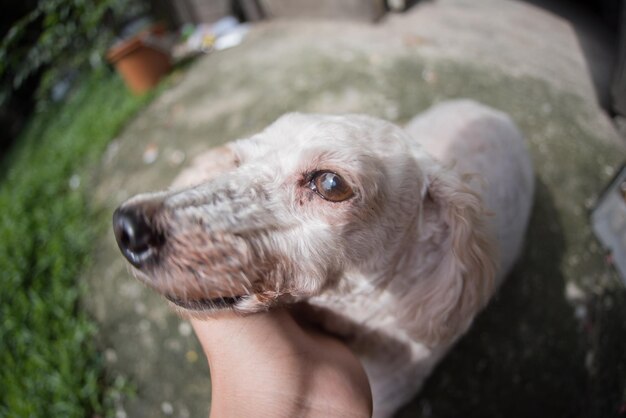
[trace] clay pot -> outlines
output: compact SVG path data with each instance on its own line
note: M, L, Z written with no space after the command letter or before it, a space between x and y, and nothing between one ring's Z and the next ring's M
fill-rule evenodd
M163 27L157 26L149 30L138 34L126 40L120 42L110 48L107 54L107 58L114 66L125 82L128 88L135 94L140 94L148 91L159 83L162 77L168 73L171 67L170 55L161 48L157 47L158 42L154 42L163 32Z

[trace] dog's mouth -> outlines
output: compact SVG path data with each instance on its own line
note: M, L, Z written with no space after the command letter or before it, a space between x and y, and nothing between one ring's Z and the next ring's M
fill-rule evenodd
M164 295L168 300L178 306L186 310L193 311L212 311L231 308L247 296L235 296L212 298L185 300L169 295Z

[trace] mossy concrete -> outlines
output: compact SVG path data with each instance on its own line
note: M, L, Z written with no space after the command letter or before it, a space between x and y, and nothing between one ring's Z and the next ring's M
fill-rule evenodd
M290 24L280 23L257 26L242 46L203 58L171 77L169 87L112 143L93 179L94 204L101 209L103 234L90 272L85 276L89 288L83 303L101 325L101 344L112 376L125 376L135 386L135 395L119 400L119 416L142 417L167 416L206 417L210 402L209 372L189 326L169 311L166 302L130 277L109 229L110 215L118 203L133 194L166 187L176 174L197 152L260 130L284 112L363 112L402 123L433 104L449 98L470 97L509 113L527 136L536 169L537 193L524 256L491 305L431 377L421 394L401 412L400 417L441 417L616 416L626 400L626 292L612 269L604 263L603 251L589 228L588 211L626 154L625 147L590 93L587 74L579 73L579 86L568 88L577 78L570 73L568 83L559 83L537 71L519 71L471 57L430 53L414 38L408 42L393 20L375 27L324 23ZM147 164L149 153L155 161Z

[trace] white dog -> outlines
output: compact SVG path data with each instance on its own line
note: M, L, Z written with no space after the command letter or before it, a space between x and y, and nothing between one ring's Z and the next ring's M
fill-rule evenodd
M182 312L203 316L222 308L247 313L265 310L273 305L305 302L309 315L331 333L341 336L361 358L371 383L376 417L388 416L413 397L440 358L468 328L520 254L533 196L533 168L523 139L511 120L504 114L474 102L465 100L442 103L410 122L405 130L387 122L360 114L343 116L287 114L259 134L230 144L202 156L176 180L175 190L136 196L123 204L113 216L117 242L139 279L160 292Z

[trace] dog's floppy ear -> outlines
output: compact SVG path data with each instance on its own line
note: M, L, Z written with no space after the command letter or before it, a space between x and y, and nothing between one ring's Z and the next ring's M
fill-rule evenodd
M419 328L425 341L438 342L451 339L467 330L474 316L486 303L494 291L496 270L494 248L485 220L487 215L481 198L472 190L455 173L445 170L439 170L430 175L424 191L422 233L437 235L441 248L435 253L440 259L436 268L426 277L418 278L419 282L412 293L415 299L411 302L416 308L413 319L419 321Z

